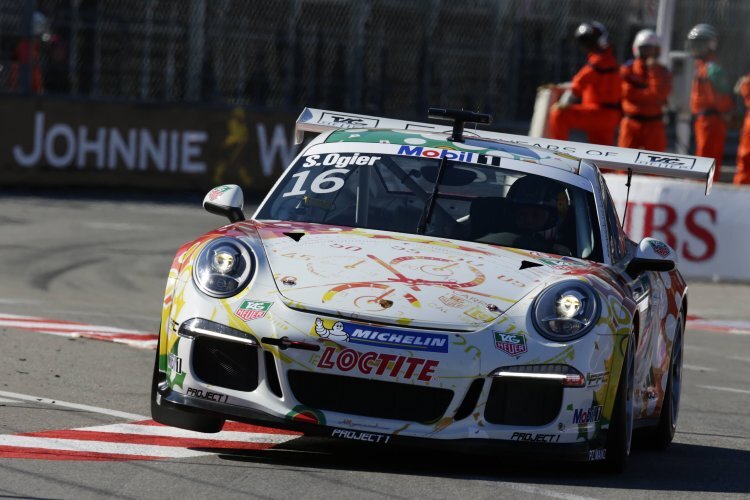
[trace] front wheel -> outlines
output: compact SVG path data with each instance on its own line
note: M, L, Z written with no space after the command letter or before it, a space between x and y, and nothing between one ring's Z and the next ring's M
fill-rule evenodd
M184 409L178 405L165 401L160 395L158 391L159 385L166 382L164 374L159 371L159 355L160 349L157 343L155 360L152 378L151 395L151 413L153 420L159 423L170 426L198 432L209 433L215 433L221 431L224 423L224 419L201 413L197 410L189 408Z
M635 370L633 333L628 338L615 402L612 419L607 435L606 455L604 465L606 471L619 473L624 471L631 450L634 422L633 394L634 390L634 376Z

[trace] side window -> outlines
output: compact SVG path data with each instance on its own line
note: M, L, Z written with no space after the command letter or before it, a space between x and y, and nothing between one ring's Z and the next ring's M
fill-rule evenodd
M627 252L627 248L626 244L627 238L621 225L615 206L608 189L604 178L600 176L599 180L601 187L601 191L607 225L607 237L613 262L619 261L625 257Z

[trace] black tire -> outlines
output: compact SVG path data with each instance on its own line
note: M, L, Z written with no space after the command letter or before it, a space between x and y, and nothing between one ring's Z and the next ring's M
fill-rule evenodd
M634 411L633 407L634 399L634 347L633 334L628 336L626 350L617 391L612 420L607 434L606 455L603 465L605 472L620 473L624 471L629 457L632 444L634 421Z
M184 409L178 405L165 401L159 396L158 391L159 385L166 383L166 376L159 371L159 345L157 344L153 374L152 378L151 397L151 413L153 420L159 423L170 426L198 432L209 433L215 433L221 431L225 420L211 415L200 413L200 410L195 410L188 408Z
M651 448L662 451L666 450L674 438L679 411L682 382L683 360L684 324L682 315L680 315L676 328L670 359L669 372L667 384L658 425L651 433L647 443Z

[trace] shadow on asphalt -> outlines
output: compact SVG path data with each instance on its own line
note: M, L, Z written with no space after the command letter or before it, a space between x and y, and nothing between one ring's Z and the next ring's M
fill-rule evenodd
M637 449L633 450L627 470L621 475L604 474L593 463L547 462L536 460L519 460L512 456L472 455L461 453L438 453L406 448L377 449L362 444L313 438L301 438L270 449L260 451L240 450L236 451L201 449L218 453L221 460L315 469L328 469L451 478L456 479L513 482L526 484L584 486L608 489L720 493L750 493L750 477L748 470L750 451L675 443L665 452Z

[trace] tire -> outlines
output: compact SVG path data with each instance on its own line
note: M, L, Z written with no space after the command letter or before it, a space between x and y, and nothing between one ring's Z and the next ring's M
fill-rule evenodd
M605 472L620 473L624 471L629 457L632 444L634 421L634 375L635 371L633 334L628 337L626 351L617 391L616 399L613 411L613 417L607 434L606 455L603 465Z
M658 424L649 437L648 444L651 448L662 451L666 450L674 438L679 411L682 382L683 360L684 328L684 323L682 315L680 315L676 328L670 359L669 372L664 399Z
M153 420L159 423L170 426L203 433L215 433L221 431L225 420L221 418L206 414L186 406L184 410L180 405L168 402L161 398L158 392L159 385L166 383L166 379L165 375L159 371L159 342L157 346L152 379L151 394L151 413Z

